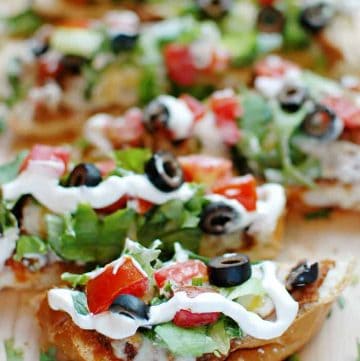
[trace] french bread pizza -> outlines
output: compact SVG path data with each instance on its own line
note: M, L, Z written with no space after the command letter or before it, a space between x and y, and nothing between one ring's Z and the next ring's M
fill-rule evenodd
M186 250L178 248L173 259L165 263L152 262L156 257L156 245L148 250L129 240L123 254L118 260L104 267L81 275L67 274L63 277L76 288L56 288L49 290L40 307L38 317L43 333L43 348L55 347L63 360L79 361L118 360L124 361L163 360L284 360L313 338L328 314L332 304L351 278L351 263L328 260L311 263L304 261L297 264L284 264L268 261L251 264L248 258L241 253L227 254L211 259L194 259Z
M357 211L360 207L358 166L360 153L359 139L360 121L360 82L356 77L348 76L336 81L305 69L283 58L271 55L255 63L253 85L236 91L229 88L216 91L202 102L186 93L178 97L164 94L153 99L142 109L131 109L118 118L105 113L95 115L86 122L83 133L88 145L88 151L103 154L110 151L130 146L134 142L154 149L158 147L171 150L180 155L194 152L231 157L237 170L241 174L252 172L256 178L285 185L288 191L290 204L307 208L338 208ZM184 158L187 168L196 167L198 156Z
M193 158L182 157L180 161L170 153L161 151L152 154L148 149L133 148L115 152L111 157L90 161L76 161L68 148L36 145L28 152L21 153L16 160L0 167L2 185L0 255L0 286L19 288L45 288L57 283L60 273L67 269L83 269L95 264L101 265L118 257L123 248L126 237L134 236L144 245L148 245L158 238L163 240L163 258L172 257L174 242L185 242L184 246L194 252L207 256L236 251L247 253L255 259L274 257L280 250L286 199L283 187L276 184L257 184L252 175L237 177L232 173L232 163L225 159L201 156L193 164Z

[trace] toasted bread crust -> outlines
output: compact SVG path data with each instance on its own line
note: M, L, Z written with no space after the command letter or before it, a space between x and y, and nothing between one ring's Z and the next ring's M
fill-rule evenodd
M351 278L353 264L348 265L346 276L335 286L330 295L322 300L319 300L318 289L321 285L329 269L333 266L332 261L323 261L320 265L320 276L315 288L311 285L304 290L302 297L300 293L297 297L300 304L300 311L295 321L283 335L275 339L265 341L253 338L248 336L242 339L233 341L231 347L231 354L226 358L218 358L213 355L205 355L197 361L220 361L224 359L232 361L281 361L303 347L315 334L319 330L329 311L333 302L348 283ZM93 331L82 330L72 322L71 318L66 313L50 310L46 297L41 304L38 317L44 336L43 347L55 346L63 353L61 361L132 361L136 355L136 346L132 347L132 353L124 360L117 359L112 353L110 339L104 337ZM169 356L169 361L173 360Z
M82 268L75 265L58 262L48 265L37 271L33 272L31 271L19 262L9 260L6 265L6 266L0 273L0 289L4 289L33 290L44 290L61 284L61 274L65 272L81 272Z
M225 235L224 237L218 236L204 236L200 245L200 254L211 257L221 254L235 252L239 252L247 254L252 260L272 259L277 256L281 248L284 228L285 214L283 214L279 219L276 227L273 233L268 238L266 241L257 239L254 237L245 233L240 235L237 233L233 235Z

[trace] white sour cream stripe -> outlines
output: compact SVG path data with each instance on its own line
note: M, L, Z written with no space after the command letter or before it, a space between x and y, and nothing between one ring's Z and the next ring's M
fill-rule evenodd
M281 336L290 326L295 319L298 311L298 303L292 298L283 285L276 277L276 264L268 261L253 267L260 268L263 274L263 286L274 304L277 318L275 321L262 320L256 313L248 311L240 304L230 300L219 294L209 293L204 293L190 299L185 292L179 292L167 302L159 305L150 307L149 320L135 320L124 315L107 312L96 315L91 314L83 315L76 312L72 298L73 291L68 289L54 289L49 291L48 300L50 307L54 310L64 311L69 314L76 325L83 329L94 330L114 340L119 340L134 335L139 327L152 326L173 320L176 313L182 309L187 309L196 313L220 312L233 319L246 334L258 339L266 340Z
M247 211L238 201L230 199L220 195L212 194L205 197L212 202L222 202L228 205L237 211L240 216L239 222L232 231L243 229L250 226L248 233L258 237L259 240L268 241L268 235L273 233L275 230L279 219L284 212L286 204L286 197L284 188L280 185L270 183L257 187L257 192L258 198L255 211Z
M169 117L167 126L169 130L171 130L173 136L175 140L179 140L188 138L191 134L194 126L195 119L194 115L184 101L168 95L161 95L156 99L166 107L169 112Z
M2 186L4 200L13 201L26 194L30 194L43 205L55 213L59 213L74 212L79 204L84 203L90 204L95 209L107 207L115 202L125 195L136 198L140 198L155 204L162 204L174 199L179 199L183 201L187 201L194 195L194 191L188 184L184 184L178 189L172 192L166 193L159 190L153 185L145 175L139 175L135 174L122 177L114 176L110 176L95 187L79 186L81 187L64 187L59 185L59 181L51 163L47 164L33 161L26 170L19 175L16 179Z

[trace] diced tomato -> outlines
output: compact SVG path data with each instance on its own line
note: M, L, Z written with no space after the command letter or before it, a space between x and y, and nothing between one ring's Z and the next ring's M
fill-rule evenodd
M112 204L106 207L98 209L96 209L97 212L105 214L110 214L127 207L129 201L131 201L135 202L135 209L138 214L144 214L150 210L154 205L154 204L145 200L141 199L134 199L128 197L128 196L124 196Z
M195 327L207 325L211 324L217 321L220 316L220 312L202 313L192 313L191 311L183 309L177 312L172 322L177 326L186 328L191 327ZM197 296L202 293L211 292L215 292L214 289L205 286L205 287L188 286L186 287L180 287L174 292L186 292L188 297L193 298Z
M277 0L259 0L259 4L262 6L272 6L275 2Z
M219 185L213 188L213 193L220 194L230 199L235 199L239 202L249 211L254 211L256 208L257 194L256 185L256 181L254 177L249 175L241 177L237 177L230 179Z
M352 129L360 127L360 107L355 104L351 101L345 98L333 96L329 96L321 101L322 103L332 109L337 115L344 123L345 128Z
M257 76L275 77L280 77L284 76L287 72L295 70L300 70L300 68L294 63L277 56L269 56L261 60L256 63L254 69L256 77Z
M242 115L242 109L238 98L235 93L231 90L227 89L223 91L218 91L213 94L210 100L210 104L211 108L215 115L217 119L221 121L224 120L234 120Z
M192 112L194 114L195 120L199 120L204 117L204 116L206 112L206 107L198 100L190 95L186 94L180 95L180 99L184 101Z
M164 50L164 58L167 71L170 79L179 85L185 86L189 86L193 85L197 77L198 72L193 62L193 61L190 49L188 46L181 44L168 44Z
M170 281L178 286L183 286L190 285L194 278L202 278L206 280L208 276L207 270L207 266L202 262L198 260L189 260L184 262L180 262L160 269L155 272L154 276L157 286L161 288L166 285L166 283Z
M208 68L206 69L208 73L219 73L224 71L228 68L230 61L230 54L226 51L220 49L220 50L216 49L213 53L212 58L212 60Z
M113 159L109 159L107 160L99 161L95 163L96 167L100 170L101 174L103 177L108 175L110 173L115 170L116 166L115 162Z
M176 313L173 322L176 326L186 328L196 327L208 325L216 322L220 316L220 313L215 312L209 313L193 313L187 310L181 310Z
M20 172L25 170L28 166L30 161L55 161L62 163L63 167L62 173L59 175L63 175L66 172L68 164L70 160L70 154L68 150L64 148L60 147L56 147L38 144L35 144L32 148L20 167Z
M126 208L128 200L129 200L127 196L124 196L112 204L108 206L98 209L96 209L97 212L105 214L111 214L119 210L120 209Z
M136 266L130 257L125 257L124 262L119 266L109 265L96 277L89 280L86 286L86 291L89 310L93 313L96 314L107 311L116 297L122 294L130 294L139 297L143 297L148 289L148 279Z
M40 57L38 60L37 79L39 84L42 85L48 80L51 79L57 79L60 75L63 70L63 66L60 60L60 58L50 57Z
M138 199L136 200L137 204L137 213L141 214L142 215L148 212L154 205L154 204L148 201L142 199Z
M242 109L239 100L233 91L229 89L224 91L218 91L213 94L210 100L210 104L211 108L214 113L216 120L217 125L220 134L225 144L230 145L235 145L239 141L240 137L240 131L237 124L237 118L242 115Z
M110 141L112 142L115 148L118 148L127 145L136 146L140 144L144 133L144 128L142 120L142 112L137 108L132 108L126 112L122 118L116 118L113 122L109 122L106 127L105 132Z
M231 146L236 145L239 141L241 137L241 132L239 128L238 127L236 120L228 120L224 119L222 120L218 120L217 125L218 130L221 137L221 138L226 145Z
M190 155L188 156L183 156L178 158L179 161L183 170L185 180L188 182L192 182L203 183L211 187L215 184L224 180L232 177L232 163L227 159L222 158L218 157L213 157L205 155Z

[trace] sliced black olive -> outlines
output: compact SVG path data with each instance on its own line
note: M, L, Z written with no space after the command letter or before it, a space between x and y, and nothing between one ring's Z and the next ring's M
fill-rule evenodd
M269 33L281 33L283 30L285 22L285 19L283 14L273 6L263 6L259 12L257 20L257 27L260 32Z
M114 53L117 54L123 51L127 51L132 50L135 46L139 36L137 33L131 34L122 33L118 33L111 36L111 48Z
M212 18L219 18L225 15L231 9L233 2L233 0L198 0L196 1L200 9L204 14L205 15Z
M299 265L292 269L286 281L287 289L292 290L290 289L301 287L314 283L318 279L319 271L319 266L317 262L309 266L306 262L299 263Z
M155 132L156 130L166 128L168 124L170 115L169 109L167 108L165 104L161 103L159 100L155 99L147 105L144 111L143 122L148 131Z
M289 113L294 113L298 111L302 107L304 103L307 98L307 94L306 90L302 87L297 86L293 85L286 85L282 90L278 96L278 100L282 109Z
M17 220L19 225L21 225L23 216L23 211L25 206L29 204L33 201L33 198L28 194L21 196L17 201L13 207L11 211Z
M218 257L211 259L208 265L208 269L209 279L210 284L214 285L218 287L231 287L239 285L245 282L250 278L252 273L251 269L251 265L249 259L246 255L240 254L231 254Z
M307 30L313 33L316 33L320 31L329 24L334 14L333 9L331 5L323 2L319 2L321 3L314 4L306 7L301 11L300 16L300 22L303 27Z
M119 296L115 299L110 307L110 312L116 313L123 314L131 318L136 319L144 319L149 320L149 306L140 299L132 295L128 294L124 294Z
M239 213L233 208L229 205L223 202L214 202L209 204L203 209L200 220L199 226L203 232L210 234L216 235L220 235L230 233L236 230L239 223L240 217Z
M170 192L180 188L184 181L183 178L183 174L181 166L177 159L169 152L156 152L145 165L145 172L147 176L153 185L160 190L164 192Z
M94 165L90 163L83 163L78 165L73 169L68 178L67 183L68 186L73 187L83 186L94 187L98 185L102 181L102 177L99 169Z
M39 57L46 53L49 49L49 44L47 43L42 42L38 41L34 41L32 45L32 50L33 54L37 57Z
M308 135L317 139L326 141L330 141L334 140L338 138L342 132L343 128L343 124L340 118L336 114L336 113L326 106L321 104L315 104L314 109L309 113L305 117L302 124L302 130Z
M81 73L81 69L84 64L85 64L86 60L84 57L75 55L65 55L60 59L60 64L63 66L64 72L68 73L72 75L78 75Z

